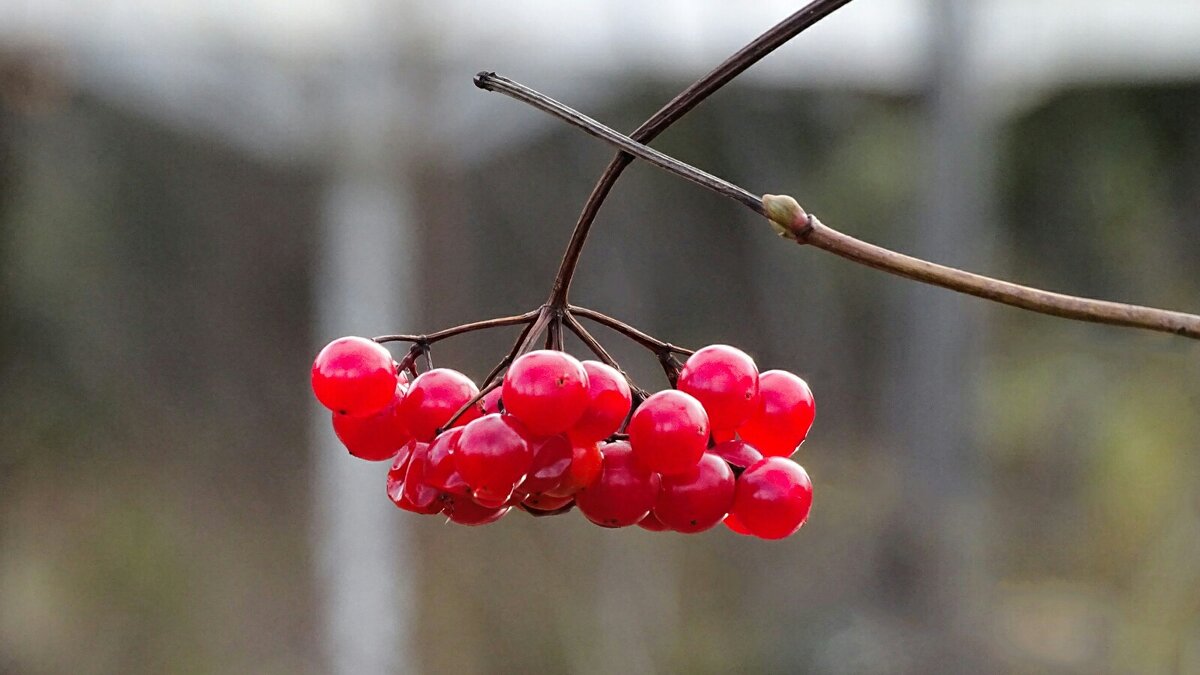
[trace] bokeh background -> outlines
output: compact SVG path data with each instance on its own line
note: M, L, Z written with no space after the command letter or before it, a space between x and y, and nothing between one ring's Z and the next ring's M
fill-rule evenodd
M1183 338L1056 320L921 286L783 242L743 209L648 167L632 166L601 213L572 297L680 344L736 343L767 367L799 371L816 391L819 421L798 456L817 486L813 517L800 534L780 543L755 542L722 529L691 537L591 527L577 513L538 521L515 514L488 528L463 528L397 511L383 494L384 466L361 463L340 450L307 386L312 354L335 335L420 332L533 307L543 300L578 210L611 150L531 109L472 87L473 72L496 69L628 131L694 79L798 6L789 2L515 2L0 0L0 673L799 673L1200 673L1200 346ZM758 192L791 193L833 227L898 250L1054 290L1200 312L1200 4L1187 0L858 0L766 60L664 134L655 146ZM482 378L514 337L504 329L438 344L436 361ZM651 356L598 328L614 353L644 385L665 386Z

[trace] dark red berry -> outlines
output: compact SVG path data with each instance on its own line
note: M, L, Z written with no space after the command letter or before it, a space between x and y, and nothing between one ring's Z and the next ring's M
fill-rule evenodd
M704 531L722 521L732 507L735 489L735 479L732 471L726 461L711 453L705 453L699 464L684 474L662 476L660 489L652 512L663 525L678 532L693 533Z
M670 529L660 521L656 517L653 512L649 513L637 523L638 526L649 531L657 532L666 531Z
M813 495L812 485L806 470L786 457L766 457L745 470L738 478L732 513L746 530L755 536L766 539L781 539L797 531L806 521L811 507Z
M588 390L589 402L581 417L568 432L572 439L581 442L599 442L609 437L617 431L628 415L631 405L631 392L625 377L612 367L598 361L586 360L581 363L588 377Z
M444 512L452 522L462 525L476 526L489 524L498 520L508 513L511 507L505 506L498 508L490 508L482 506L465 497L447 497L444 501Z
M755 413L758 406L758 370L753 360L742 351L728 345L709 345L690 355L680 372L677 384L679 390L690 394L700 401L707 413L714 434L726 437Z
M457 471L454 455L456 451L457 440L462 431L462 427L455 427L438 435L429 446L427 454L427 465L424 472L424 479L427 484L444 492L459 495L469 495L471 491L470 487Z
M565 432L578 421L589 403L587 373L577 359L563 352L550 350L537 350L521 356L511 365L504 378L502 390L502 397L506 411L515 416L536 436L547 436Z
M558 486L545 491L547 495L558 497L569 497L596 480L600 473L603 457L598 443L572 443L572 461Z
M443 505L436 499L423 506L413 503L410 498L410 491L407 482L410 472L412 456L423 455L427 452L428 444L416 441L410 441L396 457L387 477L387 490L389 498L401 509L421 514L434 514L441 511ZM421 492L423 502L426 493ZM427 486L418 486L427 490Z
M618 441L601 446L603 458L600 474L594 482L580 490L576 495L576 503L583 514L593 523L606 527L622 527L632 525L643 519L653 506L660 484L660 476L648 470L633 459L633 452L628 442Z
M765 456L790 456L804 439L812 425L815 415L815 403L811 392L806 382L794 374L779 369L762 373L759 379L759 397L762 407L738 429L738 435L757 449Z
M441 491L427 483L425 474L428 463L428 454L429 444L423 443L416 443L409 459L403 487L403 500L422 513L435 513L441 511L441 505L438 500Z
M384 409L393 401L397 385L397 375L390 353L382 346L369 339L351 336L337 339L325 346L318 354L312 366L311 383L315 395L324 406L338 413L357 416L371 415Z
M533 456L533 460L526 478L519 486L522 492L526 494L541 493L559 486L571 465L573 456L572 444L566 435L560 434L529 441Z
M394 458L386 479L387 494L392 501L398 503L402 495L404 482L408 466L408 461L415 446L416 442L410 442L403 447L401 451Z
M723 521L726 527L739 535L752 536L750 531L738 519L734 513L730 513Z
M560 497L554 497L544 494L529 494L522 501L522 505L542 512L550 512L557 511L573 503L574 496Z
M716 445L707 451L720 457L730 464L743 469L762 459L763 455L751 445L741 440L730 440Z
M502 412L502 407L501 398L502 390L499 386L491 390L478 401L475 406L478 411L477 417L493 413Z
M401 406L401 414L412 437L427 442L433 440L438 428L446 424L459 409L479 392L473 381L461 373L450 369L438 368L423 373L412 382ZM456 421L456 426L463 426L477 417L477 411L469 409Z
M332 422L335 433L351 455L370 461L381 461L393 458L402 446L408 442L409 438L406 427L399 411L404 394L404 384L397 384L394 401L383 410L368 416L358 417L332 412Z
M527 432L513 416L493 413L473 421L464 428L458 439L455 453L455 464L460 475L473 489L476 495L491 503L504 502L515 486L524 480L532 465L533 455L527 439Z
M664 474L682 473L695 466L700 460L708 443L709 431L707 414L698 400L688 394L675 390L665 390L653 394L638 407L629 424L629 440L638 461L651 471Z

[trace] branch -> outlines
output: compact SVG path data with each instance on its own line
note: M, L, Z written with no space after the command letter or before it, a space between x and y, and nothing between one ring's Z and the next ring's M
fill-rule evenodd
M744 71L797 35L850 2L850 0L814 0L807 5L765 32L684 90L635 130L630 136L639 142L648 143L675 122ZM625 168L631 163L633 156L624 152L618 152L597 181L580 214L555 279L549 302L558 306L566 306L569 289L584 243L601 206Z
M747 198L748 191L637 142L537 92L505 78L488 75L487 80L496 90L551 114L639 158L734 200L768 218L776 232L801 244L809 244L855 262L907 278L1028 310L1070 319L1166 332L1200 340L1200 316L1147 307L1065 295L1019 285L921 260L861 241L832 229L808 214L791 197L768 195L751 204ZM590 310L571 307L572 312L592 318Z
M541 311L538 309L519 315L489 319L456 326L425 335L416 335L400 334L379 336L372 339L376 342L381 343L395 341L404 341L427 345L451 337L470 332L485 329L533 322Z
M693 351L665 342L647 334L619 320L594 310L572 305L567 308L571 314L585 317L610 328L622 334L658 355L668 355L672 353L691 355Z

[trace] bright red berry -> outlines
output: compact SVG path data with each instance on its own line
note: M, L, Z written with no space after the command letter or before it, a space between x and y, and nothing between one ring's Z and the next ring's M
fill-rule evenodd
M406 427L399 411L404 394L404 385L398 382L393 403L381 411L368 416L358 417L332 412L332 424L336 435L351 455L370 461L381 461L393 458L402 446L408 442L409 438Z
M454 454L456 450L458 437L462 431L463 427L455 427L440 434L430 443L427 454L427 465L424 472L424 479L427 484L444 492L459 495L469 495L471 491L470 487L457 471Z
M587 373L579 361L564 352L549 350L537 350L519 357L510 367L503 380L502 397L506 411L515 416L536 436L547 436L564 432L577 422L587 407L589 402Z
M614 368L598 361L587 360L581 363L587 375L589 403L582 416L569 431L570 438L583 442L599 442L610 436L618 430L628 415L632 401L630 388L625 378Z
M735 489L735 476L726 461L711 453L705 453L699 464L684 474L663 476L660 489L652 512L663 525L678 532L693 533L704 531L722 521L732 507Z
M476 385L462 373L449 369L438 368L422 373L412 382L401 406L400 412L412 437L425 442L433 440L438 428L446 424L459 409L478 393ZM469 408L456 422L456 426L463 426L475 418L478 412Z
M572 462L573 450L571 441L563 434L530 440L530 446L533 453L533 460L527 476L518 488L525 494L534 494L544 492L560 485Z
M409 509L421 513L436 513L442 511L442 506L438 500L441 494L439 490L427 483L425 475L428 464L428 454L429 444L416 442L408 462L408 468L405 476L402 494L403 501L415 508Z
M401 452L395 456L386 478L386 488L389 498L394 502L398 503L401 498L404 480L407 472L408 462L412 451L415 446L415 442L410 442L404 446Z
M745 469L763 458L762 454L752 446L742 440L730 440L718 444L707 451L720 457L733 466Z
M766 456L790 456L804 439L812 425L815 415L815 403L811 392L806 382L794 374L783 370L772 370L761 374L759 380L759 397L762 407L738 429L738 435Z
M630 443L637 458L645 467L654 472L665 474L683 473L697 464L704 453L709 437L708 417L702 405L691 395L675 390L665 390L653 394L640 405L632 416L628 429Z
M603 461L600 474L596 480L576 493L576 503L583 514L593 523L606 527L622 527L635 524L648 514L653 505L660 486L660 477L634 460L631 445L623 440L602 445Z
M442 510L441 500L435 499L423 505L414 504L411 498L411 491L408 483L413 455L424 455L427 451L427 444L416 441L410 441L396 457L387 477L387 492L389 497L399 508L419 514L435 514ZM426 501L426 495L424 491L431 488L418 485L422 502Z
M517 484L524 480L532 465L533 454L527 439L527 432L513 416L493 413L473 421L464 427L458 439L455 454L455 464L460 475L473 488L475 495L493 504L505 502Z
M811 481L803 467L784 457L772 456L763 459L748 468L738 477L732 513L746 530L755 536L766 539L781 539L797 531L806 521L812 504L813 492Z
M374 414L384 409L393 401L397 385L397 375L390 353L382 346L366 338L350 336L336 339L324 347L318 354L312 366L311 383L315 395L324 406L336 412L348 415L362 416Z
M573 443L571 463L558 486L552 489L546 490L546 494L555 497L569 497L596 480L600 473L603 460L603 456L598 443Z
M708 415L711 428L715 434L725 437L754 414L757 408L758 382L758 371L753 359L739 349L725 345L710 345L699 350L689 357L680 372L677 384L679 390L692 395L702 404Z

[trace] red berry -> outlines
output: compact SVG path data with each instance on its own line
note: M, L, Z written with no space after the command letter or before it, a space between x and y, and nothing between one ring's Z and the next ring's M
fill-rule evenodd
M709 452L720 457L730 464L743 469L762 459L763 455L754 447L741 440L732 440L720 443L709 449Z
M311 382L315 395L325 407L342 414L360 416L371 415L384 409L393 401L397 385L397 376L390 353L382 346L369 339L351 336L337 339L325 346L318 354L312 366Z
M614 368L598 361L587 360L581 363L587 375L589 402L582 416L568 432L573 440L584 442L597 442L605 439L617 431L628 415L631 405L631 391L625 378Z
M644 466L654 472L665 474L682 473L695 466L701 459L709 438L709 428L707 415L700 402L690 395L676 390L664 390L651 395L637 408L628 426L630 443L637 458Z
M735 488L735 478L728 464L722 458L706 452L699 464L684 474L663 476L660 489L652 512L664 526L679 532L692 533L704 531L719 523L728 513L733 503Z
M460 372L440 368L424 372L413 381L402 403L400 412L412 437L425 442L433 440L438 428L446 424L459 409L479 392L472 381ZM455 426L463 426L477 417L476 410L468 409L456 422Z
M576 503L583 514L593 523L606 527L622 527L632 525L644 518L653 506L660 484L660 477L634 460L631 445L623 440L602 445L603 461L600 474L596 481L585 487L576 494Z
M600 473L603 459L603 455L598 444L593 442L582 444L572 443L572 458L571 463L558 486L552 489L546 490L546 494L555 497L569 497L596 480Z
M527 432L513 416L492 413L473 421L464 428L458 439L455 455L455 464L460 475L473 489L477 497L482 496L485 501L504 503L517 484L524 480L532 465L533 455L526 437Z
M815 415L815 403L811 392L806 382L794 374L780 370L772 370L761 374L759 381L759 397L762 406L756 414L738 428L738 435L766 456L790 456L804 439L812 425Z
M637 523L638 526L649 531L657 532L666 531L670 529L660 521L656 517L653 511L649 513Z
M729 529L738 534L747 536L751 536L751 532L741 522L733 512L726 516L723 522Z
M404 500L418 512L425 513L436 513L442 510L441 504L438 500L441 494L439 490L426 482L425 474L428 463L428 453L429 445L425 443L416 443L408 461L408 467L405 477L402 495Z
M391 459L409 439L407 431L399 412L404 393L404 385L398 382L395 392L395 398L389 406L381 411L368 416L358 417L332 412L332 421L334 432L351 455L370 461L381 461Z
M533 456L533 460L527 476L520 486L521 491L526 494L542 493L560 485L572 462L573 454L572 442L566 436L561 434L529 441Z
M787 458L774 456L764 458L747 469L738 477L732 512L740 523L751 534L764 539L781 539L797 531L806 522L812 503L813 493L811 481L804 468Z
M566 432L581 416L589 403L587 374L580 362L566 353L550 350L537 350L518 357L504 376L502 397L506 411L515 416L536 436L546 436Z
M410 490L407 482L410 475L411 460L414 455L424 455L427 451L427 444L416 441L410 441L401 451L395 459L387 477L387 491L389 497L398 508L421 514L434 514L442 511L442 505L437 498L423 506L414 504L410 498ZM423 502L426 494L422 492L421 496ZM422 486L417 487L424 489L429 488Z
M725 345L709 345L690 355L680 372L677 384L679 390L690 394L700 401L708 415L710 424L715 434L726 437L756 412L759 385L757 368L753 360L741 350Z
M507 506L492 508L482 506L465 497L448 497L444 500L445 504L444 512L452 522L462 525L476 526L488 524L496 521L508 513L511 507Z
M462 431L462 427L455 427L440 434L430 443L427 454L427 464L424 474L424 479L427 484L444 492L459 495L470 495L471 489L456 469L455 455L458 438Z

